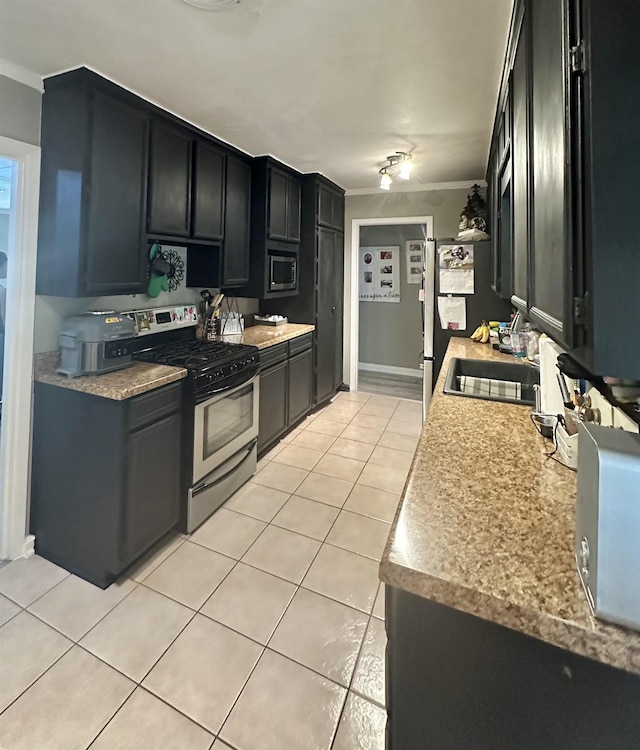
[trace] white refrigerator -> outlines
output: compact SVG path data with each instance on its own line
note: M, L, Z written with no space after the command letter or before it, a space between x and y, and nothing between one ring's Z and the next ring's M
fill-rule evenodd
M426 420L432 396L434 373L434 333L435 311L435 270L436 266L435 253L435 240L427 239L425 245L425 262L423 272L422 288L420 294L422 305L423 337L423 359L421 364L423 372L423 395L422 399L423 411L423 421Z

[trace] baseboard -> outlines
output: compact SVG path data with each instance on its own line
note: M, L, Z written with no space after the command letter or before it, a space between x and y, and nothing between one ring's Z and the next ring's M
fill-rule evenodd
M367 372L377 372L385 374L399 375L411 377L422 378L423 373L420 369L416 369L393 366L389 366L372 363L368 363L358 362L358 369Z

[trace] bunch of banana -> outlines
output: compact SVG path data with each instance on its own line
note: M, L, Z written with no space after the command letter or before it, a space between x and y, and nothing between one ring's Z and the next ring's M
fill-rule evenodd
M483 320L480 326L477 327L473 333L470 338L476 342L485 343L489 342L490 330L489 323L485 320Z

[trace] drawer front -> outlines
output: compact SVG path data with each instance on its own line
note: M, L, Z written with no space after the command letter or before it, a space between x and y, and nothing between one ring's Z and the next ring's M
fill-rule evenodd
M166 386L142 395L132 398L129 407L129 414L128 427L129 431L133 431L162 418L179 410L181 405L182 382Z
M262 371L288 358L288 342L284 342L264 349L260 351L261 371Z
M313 333L309 333L298 337L289 341L289 355L294 356L311 348L313 341Z

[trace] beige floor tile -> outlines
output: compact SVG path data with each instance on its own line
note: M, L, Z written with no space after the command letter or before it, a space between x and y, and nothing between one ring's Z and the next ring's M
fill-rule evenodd
M328 453L337 455L362 461L367 461L373 450L373 446L363 442L347 439L340 437L328 448Z
M303 428L299 427L287 434L281 438L279 445L285 445L292 441L297 435L299 435Z
M300 583L320 547L320 542L290 531L270 525L243 557L243 562L294 583Z
M0 716L0 734L3 750L74 750L87 748L93 740L134 689L135 685L122 675L76 645L65 655Z
M341 508L353 487L355 483L345 480L336 478L313 472L311 472L297 490L296 495L321 502Z
M194 613L185 607L143 586L139 586L90 631L81 641L82 646L117 669L138 682L142 679L183 628Z
M362 415L367 415L381 417L388 420L394 413L397 407L396 404L390 403L388 404L383 402L381 403L376 400L372 397L363 407L359 413Z
M374 605L372 615L382 620L385 620L385 584L381 582L378 591Z
M194 543L186 541L145 580L143 584L193 609L199 609L217 587L224 579L236 562L230 558Z
M267 458L263 458L258 461L257 462L256 467L256 471L259 471L269 462Z
M303 581L304 587L367 613L371 612L378 587L378 563L373 560L324 543Z
M162 562L180 546L184 542L185 537L181 535L172 533L168 535L161 540L147 553L130 567L126 573L128 577L136 581L141 582Z
M342 400L337 398L332 401L330 406L324 410L334 410L342 412L344 414L348 414L352 417L359 413L364 404L362 402Z
M338 514L338 509L329 505L293 495L287 502L272 521L274 525L323 541L327 535Z
M271 460L261 471L255 474L252 480L255 483L259 484L286 492L290 494L294 492L308 474L307 470L281 464L276 464Z
M395 409L401 402L400 398L385 395L377 394L373 394L367 403L373 403L379 406L386 407L392 406Z
M307 448L297 445L292 442L285 447L273 460L273 463L277 463L304 469L311 470L324 455L323 451Z
M420 436L423 427L421 422L409 422L393 418L389 422L387 429L389 432L416 437Z
M212 595L202 608L201 613L206 615L246 636L266 645L296 590L296 585L240 562Z
M49 590L63 579L69 575L67 571L37 555L27 558L21 558L11 562L0 569L0 592L13 601L21 606L26 607Z
M27 612L23 611L0 628L0 713L37 679L59 658L72 647L74 643ZM0 734L0 744L3 739Z
M413 456L404 451L377 445L369 458L369 463L385 467L405 469L410 469Z
M388 423L388 418L379 416L374 416L366 414L358 414L353 419L351 425L355 427L362 427L381 431L385 429Z
M341 433L340 437L351 440L359 441L365 443L373 445L377 443L383 432L383 428L369 428L358 425L351 424Z
M224 743L219 739L217 739L212 746L211 750L233 750L230 746L225 743Z
M334 436L315 432L307 430L298 435L290 444L322 451L328 450L335 440Z
M380 561L390 530L390 524L372 518L342 510L326 539L327 543L371 558Z
M341 400L357 402L358 403L365 403L370 399L370 394L364 392L354 391L340 391L336 396L336 401L341 401Z
M301 588L299 589L272 637L268 647L337 682L348 687L355 667L368 619L363 613L313 592Z
M355 412L350 409L346 410L341 409L338 405L331 405L323 410L320 418L330 421L345 425L345 426L350 423L354 415L357 411Z
M278 654L267 649L262 657L223 728L221 738L240 750L329 750L340 715L346 693L345 689Z
M326 454L315 466L315 472L323 474L348 481L355 482L358 478L366 463L357 460L331 454Z
M238 512L269 523L289 497L290 493L284 492L249 481L240 489L225 503L224 508Z
M384 620L373 617L369 622L357 665L351 689L382 706L385 706L385 653L387 640Z
M315 432L336 437L340 435L345 428L344 424L326 419L320 416L312 422L306 429L306 431Z
M164 655L144 681L143 686L213 733L217 733L225 719L262 652L260 645L202 615L197 615Z
M332 750L385 750L386 711L350 692L344 710Z
M191 541L232 558L240 559L245 552L262 532L266 526L265 522L233 511L223 507L218 510L191 535Z
M91 750L134 750L148 748L155 750L209 750L213 739L211 734L145 690L138 687L91 746Z
M385 467L368 463L360 475L357 483L394 493L401 493L408 473L408 469Z
M268 451L263 457L266 461L270 461L281 452L284 448L286 444L281 441Z
M413 401L403 400L402 399L396 408L393 414L393 419L413 422L417 421L421 423L422 421L422 403Z
M0 596L0 626L16 615L21 609L20 607L9 599L1 595Z
M343 507L349 511L390 523L394 518L400 497L400 495L360 484L356 484Z
M129 578L122 578L104 590L71 574L30 606L28 610L73 640L78 641L104 616L110 611L128 594L136 587L137 583Z
M402 435L393 432L385 431L382 434L378 442L378 445L404 451L409 453L414 454L419 439L418 436Z

